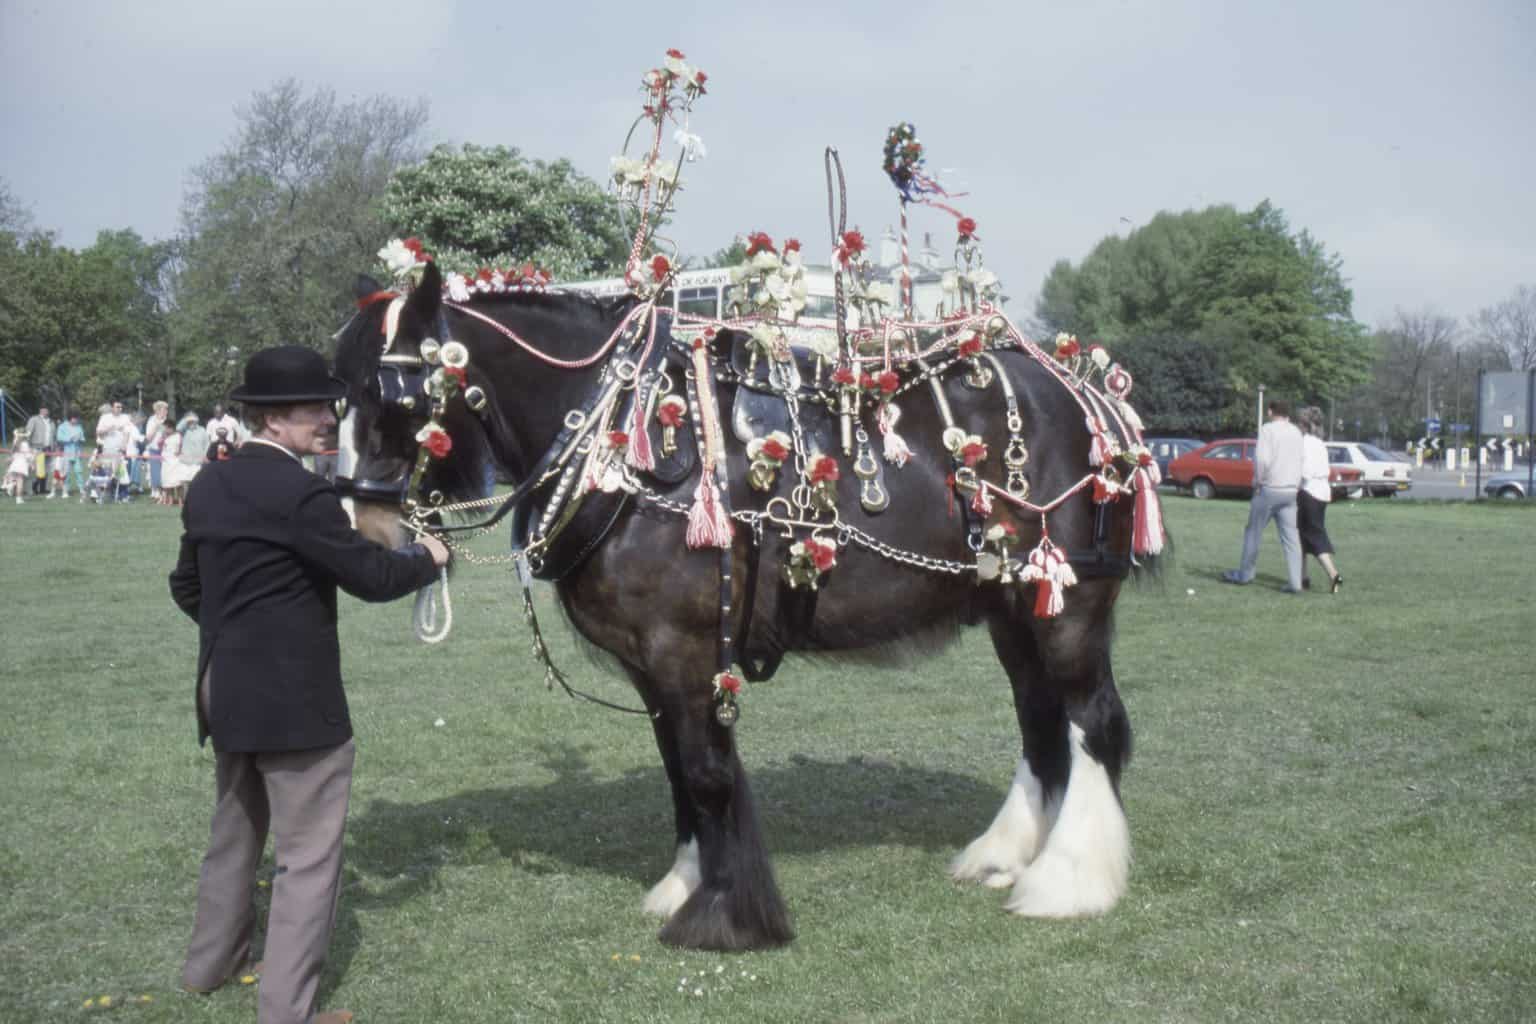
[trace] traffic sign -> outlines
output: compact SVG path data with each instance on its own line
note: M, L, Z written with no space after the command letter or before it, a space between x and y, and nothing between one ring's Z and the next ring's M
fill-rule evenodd
M1426 418L1425 421L1427 433L1438 433L1441 429L1441 420L1438 418Z

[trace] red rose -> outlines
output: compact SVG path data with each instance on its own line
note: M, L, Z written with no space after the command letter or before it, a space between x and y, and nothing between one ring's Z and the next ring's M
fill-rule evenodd
M659 282L665 279L671 268L670 262L666 256L658 253L651 261L651 269L654 279Z
M403 241L403 246L417 256L418 260L422 258L423 252L423 247L422 243L418 237L411 237Z
M696 70L693 77L693 81L695 86L700 93L704 92L708 76L703 70Z
M1006 537L1011 539L1017 536L1017 527L1011 522L1005 522L999 523L1002 530Z
M445 375L455 380L461 388L464 386L467 378L467 374L464 367L457 367L449 366L443 368Z
M444 458L451 452L453 445L452 438L444 431L438 430L431 433L425 442L425 446L430 454L435 458Z
M1153 464L1153 457L1149 451L1144 450L1138 453L1137 458L1138 464L1144 467Z
M684 417L684 407L676 403L665 403L658 408L657 417L662 426L675 428L681 425Z
M985 459L987 455L987 446L981 442L969 442L962 447L960 451L961 458L965 466L974 468L976 464Z
M857 230L852 230L844 233L842 237L842 246L852 255L861 254L866 248L866 243L861 233Z
M746 253L749 258L762 251L777 252L770 236L764 232L753 232L748 235Z
M742 687L742 682L740 678L731 673L722 673L717 679L717 686L719 690L732 696L738 695Z
M781 462L787 457L789 453L785 446L776 440L770 438L765 440L761 448L761 453L765 458Z
M783 245L783 250L785 254L792 252L797 252L801 250L801 242L795 238L790 238L785 241Z
M622 431L615 430L608 433L608 440L611 447L620 448L626 446L629 441L628 434Z
M489 267L481 267L476 275L478 280L490 283L494 272Z
M971 358L981 354L983 347L982 339L977 335L973 334L961 343L958 349L959 355L964 358Z
M873 390L875 386L875 380L867 373L860 373L858 380L859 387L866 390Z
M846 366L839 366L834 372L832 376L833 383L846 386L855 384L856 379L852 370Z
M969 240L974 236L977 226L975 220L970 217L963 217L958 220L957 229L961 240Z
M675 48L673 48L666 51L667 56L677 60L683 60L685 57L684 53Z
M822 455L812 464L809 476L812 484L827 481L835 481L839 479L840 472L834 457Z
M835 565L835 548L830 544L813 540L806 542L806 547L817 570L823 572L827 571Z
M1056 353L1059 358L1070 358L1079 354L1080 350L1080 343L1074 338L1070 338L1058 344Z
M877 379L879 390L884 394L888 395L893 393L899 388L900 382L898 375L893 371L888 370L881 373Z

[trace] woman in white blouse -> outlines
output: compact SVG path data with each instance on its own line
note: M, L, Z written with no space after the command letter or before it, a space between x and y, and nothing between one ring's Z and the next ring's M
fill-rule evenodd
M1313 555L1328 573L1330 580L1330 593L1338 593L1342 585L1342 578L1333 559L1334 549L1325 527L1325 514L1331 498L1328 451L1319 436L1323 423L1323 415L1319 407L1302 409L1299 419L1303 432L1302 481L1297 500L1297 525L1303 552L1303 588L1310 588L1310 579L1305 575L1306 556Z

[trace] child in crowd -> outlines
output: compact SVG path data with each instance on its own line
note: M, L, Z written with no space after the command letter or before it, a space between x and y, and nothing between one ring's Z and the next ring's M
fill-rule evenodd
M25 503L23 496L30 486L34 463L31 445L18 430L12 453L8 463L4 479L4 492L13 495L17 504Z
M105 454L101 445L97 445L90 462L90 470L88 482L88 494L91 500L99 504L111 500L115 485L113 474L113 460Z
M216 429L216 441L209 447L207 455L209 461L224 461L230 458L234 450L234 446L229 440L227 427L221 426Z
M186 484L189 476L181 459L183 447L183 434L174 424L167 423L162 435L161 446L161 470L160 475L161 487L157 501L163 505L173 506L180 505Z

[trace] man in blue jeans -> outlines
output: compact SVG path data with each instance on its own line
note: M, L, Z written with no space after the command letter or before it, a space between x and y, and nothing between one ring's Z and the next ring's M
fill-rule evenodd
M1289 418L1289 402L1277 399L1268 404L1270 419L1260 430L1256 448L1254 486L1249 519L1245 530L1241 566L1223 574L1223 581L1240 585L1250 583L1254 579L1263 530L1271 520L1275 520L1287 566L1288 584L1282 589L1287 593L1300 593L1302 577L1302 555L1296 520L1297 496L1302 476L1303 436Z

